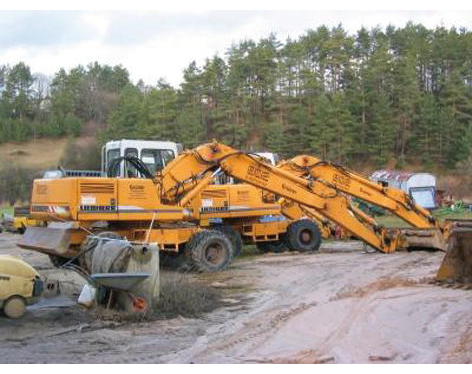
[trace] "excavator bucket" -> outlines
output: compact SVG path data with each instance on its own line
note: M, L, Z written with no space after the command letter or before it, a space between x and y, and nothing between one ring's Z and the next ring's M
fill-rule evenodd
M425 229L411 228L401 228L400 231L403 235L405 239L405 243L404 244L405 248L412 249L418 248L423 249L431 249L443 251L447 251L448 247L448 242L442 232L436 228Z
M65 254L67 252L69 244L69 234L67 230L63 229L58 229L46 227L28 227L26 230L24 235L19 242L18 246L24 249L28 249L37 251L48 254L61 255Z
M48 227L28 227L21 239L17 244L20 248L32 250L51 255L54 255L69 258L77 253L70 248L72 233L76 227L73 222L51 222Z
M435 278L440 282L455 283L472 284L472 232L471 228L455 228L451 233L449 243L449 247L446 253Z

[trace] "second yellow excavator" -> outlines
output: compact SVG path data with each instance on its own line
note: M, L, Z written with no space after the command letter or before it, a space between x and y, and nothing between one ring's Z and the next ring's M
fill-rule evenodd
M436 220L429 211L416 204L410 196L401 190L387 187L369 180L357 173L342 166L307 155L301 155L286 161L282 162L279 167L300 177L324 184L350 196L356 197L387 210L408 223L412 227L400 229L406 241L405 246L409 248L433 248L442 250L447 252L436 278L441 281L472 281L472 220L467 219L457 220L447 220L443 222Z

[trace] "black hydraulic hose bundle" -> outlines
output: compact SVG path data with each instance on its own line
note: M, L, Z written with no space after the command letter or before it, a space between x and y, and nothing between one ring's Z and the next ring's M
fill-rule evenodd
M111 178L119 176L119 167L121 162L125 161L129 163L144 177L148 179L154 179L154 177L142 160L137 157L133 156L122 156L112 160L107 170L107 177L111 177Z

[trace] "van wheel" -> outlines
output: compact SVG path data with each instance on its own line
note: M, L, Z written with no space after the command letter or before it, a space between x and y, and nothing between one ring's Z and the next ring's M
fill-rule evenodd
M10 318L15 319L22 317L24 314L26 309L26 305L24 299L18 296L13 296L6 301L3 309L6 316Z
M321 232L318 226L312 221L308 219L301 219L290 224L287 230L287 234L285 238L285 243L290 249L295 251L304 252L317 251L321 244Z
M230 241L227 236L220 232L215 230L204 230L194 234L186 245L186 253L190 256L192 268L201 272L215 272L225 270L231 260L232 250L232 246Z

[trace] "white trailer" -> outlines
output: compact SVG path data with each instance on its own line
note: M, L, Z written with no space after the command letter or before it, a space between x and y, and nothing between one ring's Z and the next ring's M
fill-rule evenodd
M409 195L419 205L427 209L434 209L436 206L435 200L436 182L436 177L429 173L416 173L393 170L377 170L370 177L370 179L383 185L389 187L400 189Z

